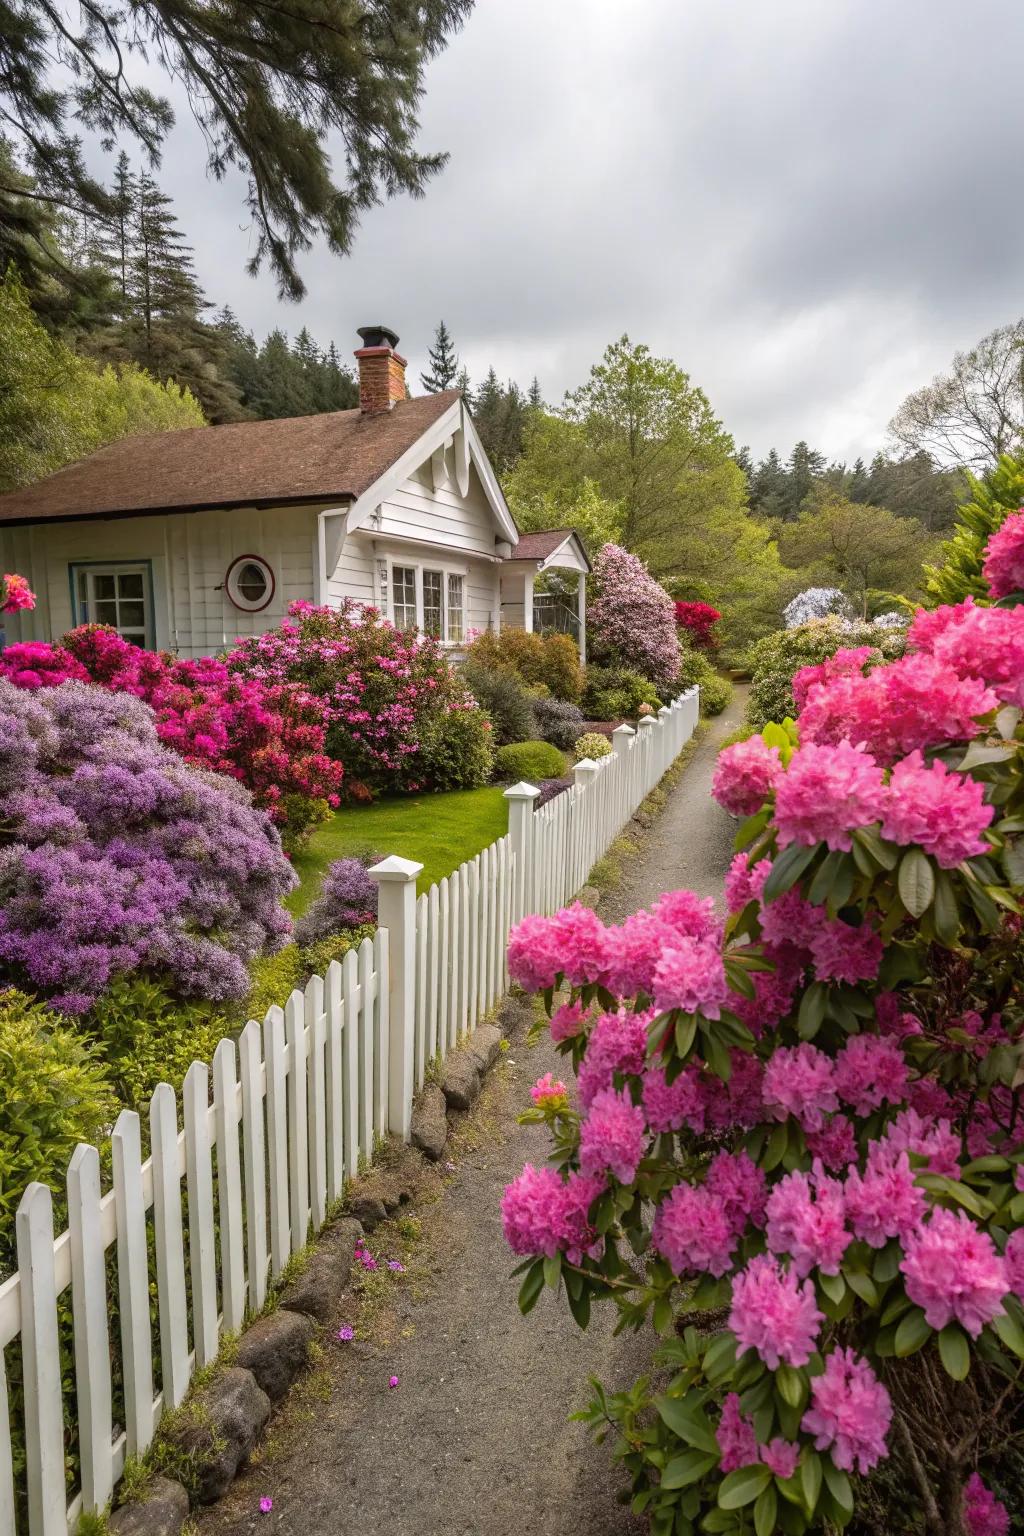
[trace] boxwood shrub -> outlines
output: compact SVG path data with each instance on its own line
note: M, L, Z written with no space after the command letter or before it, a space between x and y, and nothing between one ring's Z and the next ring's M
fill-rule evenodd
M524 780L539 786L542 780L563 777L566 767L564 754L548 742L534 740L509 744L499 749L495 756L495 777L502 781L512 783Z

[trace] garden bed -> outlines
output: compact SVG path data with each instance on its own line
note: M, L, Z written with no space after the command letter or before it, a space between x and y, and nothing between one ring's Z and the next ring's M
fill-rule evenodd
M507 808L501 785L470 790L386 798L364 807L346 807L319 826L293 862L301 883L287 903L294 916L300 916L316 896L328 864L340 857L395 854L424 863L417 887L421 893L506 832L508 823Z

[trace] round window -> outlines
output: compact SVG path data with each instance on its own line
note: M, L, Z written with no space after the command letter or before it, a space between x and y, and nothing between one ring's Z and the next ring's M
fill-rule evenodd
M244 555L236 559L229 568L224 583L227 594L234 606L244 611L257 612L266 608L272 600L275 589L275 579L271 567L260 557L253 555Z

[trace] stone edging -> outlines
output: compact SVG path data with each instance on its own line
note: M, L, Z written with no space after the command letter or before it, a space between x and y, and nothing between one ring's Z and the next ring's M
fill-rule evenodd
M318 1334L331 1323L344 1295L351 1287L356 1243L400 1207L413 1201L427 1167L441 1159L449 1137L449 1115L461 1116L473 1108L484 1078L498 1059L503 1040L519 1025L532 1023L534 1010L527 1000L509 995L502 1000L492 1022L483 1022L460 1048L446 1056L437 1081L428 1081L414 1105L410 1146L398 1147L393 1158L353 1182L339 1217L318 1234L299 1273L282 1288L271 1309L251 1322L208 1381L189 1394L164 1439L192 1470L193 1498L181 1482L157 1473L148 1480L139 1498L120 1507L109 1518L109 1530L117 1536L181 1536L193 1503L206 1506L222 1498L255 1449L274 1410L308 1366L310 1348Z

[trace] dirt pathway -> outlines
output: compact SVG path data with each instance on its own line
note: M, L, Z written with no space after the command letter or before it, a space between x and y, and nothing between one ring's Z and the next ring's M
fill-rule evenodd
M198 1520L199 1536L228 1536L252 1530L296 1536L351 1536L377 1530L392 1536L503 1536L527 1528L542 1536L631 1536L642 1529L615 1500L622 1481L607 1448L594 1446L585 1428L567 1417L587 1402L590 1374L615 1387L627 1385L647 1364L645 1336L613 1338L614 1313L599 1308L585 1334L547 1291L529 1317L520 1316L498 1209L502 1190L528 1160L543 1161L547 1137L541 1129L516 1123L535 1077L563 1063L546 1041L530 1049L520 1036L491 1078L442 1200L422 1210L407 1273L396 1280L375 1330L376 1344L328 1344L323 1365L272 1425L268 1452L242 1477L225 1500ZM651 834L646 855L610 905L612 917L653 900L662 890L687 883L708 894L718 891L728 858L732 824L710 801L709 788L717 744L741 719L739 700L706 734ZM273 1512L261 1515L258 1501L269 1495Z

